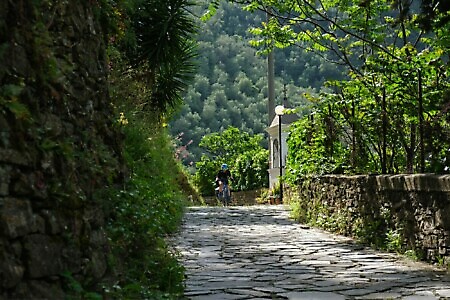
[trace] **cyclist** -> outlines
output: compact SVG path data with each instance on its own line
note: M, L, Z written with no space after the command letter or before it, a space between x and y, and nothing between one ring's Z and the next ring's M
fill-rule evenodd
M218 193L221 193L223 189L224 184L226 184L228 185L230 179L233 180L231 173L228 169L228 165L224 163L225 164L222 164L221 168L218 172L216 176L216 187L217 185L216 191L218 191ZM228 189L228 194L229 198L231 195L231 191L229 187Z

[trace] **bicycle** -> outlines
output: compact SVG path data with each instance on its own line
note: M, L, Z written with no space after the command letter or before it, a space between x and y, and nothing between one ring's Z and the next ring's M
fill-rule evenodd
M223 185L222 190L221 192L218 186L216 189L216 196L218 199L222 204L222 205L227 206L231 203L231 199L229 187L227 183L223 182Z

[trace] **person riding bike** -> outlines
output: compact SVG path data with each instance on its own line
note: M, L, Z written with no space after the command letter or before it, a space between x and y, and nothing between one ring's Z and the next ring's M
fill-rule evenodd
M216 186L217 186L216 190L218 190L218 193L222 193L222 192L224 185L224 184L228 185L230 179L233 180L231 173L228 169L228 168L227 164L222 164L221 168L218 172L216 178ZM228 197L232 196L231 195L231 191L229 187L228 189Z

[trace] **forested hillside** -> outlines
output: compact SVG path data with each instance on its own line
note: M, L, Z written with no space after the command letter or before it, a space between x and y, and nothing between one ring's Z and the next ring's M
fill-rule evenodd
M180 153L186 165L199 160L202 152L198 145L203 135L215 132L221 132L231 125L251 134L264 133L268 121L267 110L267 56L257 54L257 50L250 45L251 35L247 30L253 26L257 26L266 21L265 14L245 12L231 4L223 2L214 17L204 23L200 23L198 69L194 82L190 87L184 97L185 104L170 124L170 128L173 135L178 137L179 145L182 151L188 145L187 150ZM284 88L286 84L286 95L289 101L293 106L307 108L307 102L304 97L304 93L315 93L319 91L326 79L339 79L338 67L330 63L324 58L304 51L297 47L275 50L275 87L276 103L281 105L284 95Z

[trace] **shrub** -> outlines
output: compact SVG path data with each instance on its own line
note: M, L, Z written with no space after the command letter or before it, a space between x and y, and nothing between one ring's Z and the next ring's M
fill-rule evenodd
M249 190L262 187L267 187L268 183L268 176L267 172L268 166L268 151L260 145L262 138L261 134L253 136L234 127L230 127L220 133L213 133L203 137L199 145L208 152L203 154L200 161L196 163L197 171L195 175L195 182L203 195L212 195L214 191L214 181L216 174L220 168L221 164L226 163L230 165L230 169L234 180L232 183L234 190Z
M124 156L130 170L126 184L122 189L110 191L108 204L110 215L107 229L109 238L111 242L112 254L109 261L115 271L123 274L120 281L107 289L113 298L149 298L154 299L175 298L182 294L183 288L184 268L177 262L177 254L170 250L165 241L165 237L177 229L181 221L187 195L183 195L178 179L181 169L179 163L174 159L172 145L167 133L156 124L138 120L143 118L134 117L124 126L125 142L125 149Z

